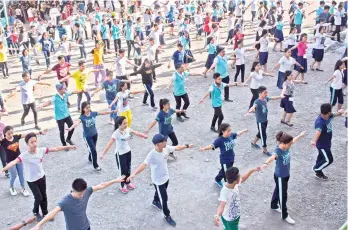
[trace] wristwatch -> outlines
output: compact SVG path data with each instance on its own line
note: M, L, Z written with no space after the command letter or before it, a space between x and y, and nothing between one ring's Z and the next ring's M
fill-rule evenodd
M26 226L27 225L26 221L22 221L23 226Z

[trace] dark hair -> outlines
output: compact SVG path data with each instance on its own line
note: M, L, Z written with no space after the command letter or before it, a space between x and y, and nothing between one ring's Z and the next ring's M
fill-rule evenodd
M293 136L290 135L282 132L283 131L278 132L276 135L276 139L279 143L288 144L292 142L293 140Z
M301 42L303 37L307 37L307 35L308 34L305 33L301 34L300 39Z
M320 1L320 5L323 4L325 4L325 1Z
M149 41L155 41L153 37L151 37L150 36Z
M292 73L292 71L287 70L286 72L285 70L283 81L284 83L287 79L289 75L290 76Z
M259 25L259 27L264 27L266 25L266 21L261 21Z
M28 145L28 141L33 137L37 138L37 135L33 132L28 133L25 137L25 141Z
M262 38L263 36L268 34L268 31L265 29L263 29L261 35Z
M238 42L237 40L237 45L243 44L243 40L239 40Z
M30 52L29 51L28 49L24 49L22 50L22 54L24 57L24 52L26 51Z
M81 178L78 178L74 180L72 184L72 187L74 191L78 192L82 192L86 190L87 188L87 184L85 180Z
M181 47L182 49L183 46L180 42L179 44L178 42L177 47Z
M287 53L289 50L289 48L285 48L284 51L284 53Z
M112 71L108 69L106 69L106 76L111 76L112 78L113 74L113 71Z
M213 74L213 79L216 79L221 76L221 74L216 72L216 73Z
M81 66L85 64L85 61L84 60L80 60L78 63L79 66Z
M90 102L86 101L84 101L81 105L81 115L84 115L84 110L86 106L90 105Z
M25 71L22 73L22 78L26 77L25 76L29 74L30 76L29 72Z
M120 82L119 85L120 90L124 85L127 85L126 82Z
M266 90L268 89L264 86L261 86L258 88L258 92L259 94L265 91Z
M231 184L235 182L238 178L239 173L239 169L236 167L231 167L227 169L225 175L226 178L228 183Z
M115 121L114 130L117 130L119 127L123 122L126 118L125 116L118 116Z
M298 6L303 6L303 4L304 3L300 2L299 1Z
M11 126L5 126L3 130L3 134L5 135L7 131L12 130L13 130L13 127Z
M216 24L213 24L212 27L212 29L214 29L218 27Z
M75 23L74 26L77 26L75 27L80 28L80 24L79 23Z
M159 100L159 104L160 110L163 110L164 106L168 104L169 102L169 100L165 98Z
M330 6L326 5L324 7L324 11L325 9L329 10L330 8Z
M337 70L339 70L339 68L344 62L340 60L338 60L335 65L334 71Z
M65 60L63 55L59 55L58 58L59 61L63 59Z
M282 20L283 18L283 16L282 15L278 15L277 20L278 22Z
M318 30L319 32L323 29L325 29L325 27L324 26L320 26Z
M230 126L230 124L226 123L222 123L219 128L219 136L220 138L223 134L223 132L227 130Z
M255 67L260 63L257 61L253 62L252 65L251 72L255 71Z
M119 54L124 53L125 53L125 50L123 49L119 49L119 53L118 51Z
M289 33L290 35L292 31L296 30L297 31L296 27L291 27L289 31Z
M332 1L332 5L336 5L338 3L336 1Z
M175 67L176 70L180 69L182 66L182 64L178 63L180 64L176 64Z
M326 115L332 111L332 107L330 103L326 103L322 104L320 108L321 114Z

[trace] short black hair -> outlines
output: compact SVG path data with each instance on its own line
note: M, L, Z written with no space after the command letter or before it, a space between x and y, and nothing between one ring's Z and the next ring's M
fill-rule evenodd
M58 58L59 61L63 59L65 60L65 57L63 55L59 55Z
M13 127L11 126L5 126L3 130L3 134L5 135L7 131L8 132L9 130L13 130Z
M25 76L29 74L30 76L29 72L25 71L22 73L22 78L26 77Z
M221 76L221 74L216 72L216 73L213 74L213 79L216 79Z
M332 112L332 107L330 103L325 103L323 104L322 104L320 108L321 114L326 115L331 112Z
M29 133L25 136L25 141L28 145L28 141L33 137L37 138L37 135L33 132Z
M78 23L73 24L78 28L80 28L80 24Z
M330 6L326 5L324 7L324 11L325 9L329 10L330 8Z
M79 66L81 66L85 64L85 61L84 60L80 60L78 63Z
M182 64L178 63L180 64L176 64L175 67L176 70L180 69L182 66Z
M124 49L120 49L119 51L120 55L121 53L125 53L125 50Z
M231 184L235 182L238 178L239 173L239 169L236 167L231 167L227 169L225 175L228 183Z
M85 180L81 178L78 178L74 180L72 184L72 187L74 191L78 192L82 192L86 190L87 188L87 184Z
M258 92L259 94L265 91L266 90L268 89L264 86L261 86L258 88Z

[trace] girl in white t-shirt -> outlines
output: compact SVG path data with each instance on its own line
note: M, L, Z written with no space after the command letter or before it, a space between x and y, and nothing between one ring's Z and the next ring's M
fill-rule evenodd
M219 227L220 221L220 216L225 229L238 229L239 222L241 213L241 202L240 198L239 189L238 190L239 185L247 180L251 174L257 171L260 171L261 167L257 167L249 170L246 174L240 175L238 167L231 167L227 169L226 174L227 184L226 182L220 192L220 196L219 199L220 203L214 216L214 224Z
M234 50L234 52L236 60L236 72L234 80L234 82L237 82L237 79L239 75L240 72L241 74L241 82L244 83L245 67L245 52L247 51L254 50L254 48L244 48L243 45L243 41L239 41L237 42L238 46L237 49Z
M144 90L138 91L131 91L127 89L128 87L127 83L121 81L119 85L121 90L116 95L116 97L109 106L110 109L116 102L118 103L117 106L119 112L118 115L126 117L127 121L128 127L130 127L132 123L132 115L129 104L129 95L131 94L144 93Z
M131 149L129 145L128 140L132 139L134 135L142 138L147 139L147 135L131 129L127 127L127 120L125 116L121 116L116 119L115 124L115 130L110 139L108 143L102 153L100 159L102 159L111 146L116 142L116 146L115 153L116 161L118 168L120 171L120 175L126 175L124 182L121 182L121 187L120 189L122 193L128 193L128 189L132 191L135 187L129 180L127 183L126 179L130 176L131 172Z
M343 84L342 82L344 75L343 71L344 71L345 67L345 63L342 60L338 60L335 65L335 70L333 76L330 77L326 83L332 81L331 85L330 86L330 90L331 94L330 103L332 106L335 106L338 100L338 106L337 110L338 110L342 109L343 101L344 103L342 88Z

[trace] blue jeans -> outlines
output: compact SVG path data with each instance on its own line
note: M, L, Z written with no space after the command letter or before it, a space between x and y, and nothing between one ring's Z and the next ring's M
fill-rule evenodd
M113 118L115 120L117 117L117 113L111 113L110 116L110 118ZM111 107L111 111L113 111L117 108L116 104L118 103L116 103ZM109 106L112 102L112 100L107 99L107 102Z
M79 47L80 51L80 58L86 58L87 57L85 49L84 43L80 44L82 46Z
M15 179L16 179L18 173L19 180L22 188L24 188L24 184L23 167L23 163L19 163L9 169L10 175L10 187L13 188Z
M146 90L144 94L143 101L144 105L147 101L147 99L150 94L150 97L151 107L155 107L154 96L154 94L152 88L152 84L144 84L145 90Z
M50 65L50 52L48 51L43 50L42 52L43 52L45 58L46 64L46 65L49 69Z

